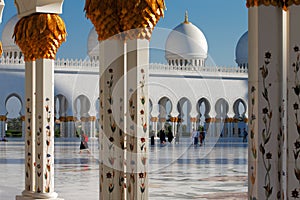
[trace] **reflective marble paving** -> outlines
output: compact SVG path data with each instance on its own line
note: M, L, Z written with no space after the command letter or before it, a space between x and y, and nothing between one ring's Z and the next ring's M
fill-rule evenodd
M155 146L149 146L150 150L149 179L149 199L157 200L178 199L247 199L247 164L248 156L246 143L242 143L242 138L231 138L227 139L209 138L205 145L200 147L192 145L190 138L181 138L180 144L171 144L161 145L156 141ZM67 140L57 139L55 145L55 190L62 199L69 200L99 200L98 177L99 173L98 168L99 153L98 148L98 143L96 139L91 139L89 143L91 150L91 154L85 153L79 154L79 139ZM24 188L24 145L22 141L18 140L6 142L0 142L0 200L6 200L15 199L15 195L20 195Z

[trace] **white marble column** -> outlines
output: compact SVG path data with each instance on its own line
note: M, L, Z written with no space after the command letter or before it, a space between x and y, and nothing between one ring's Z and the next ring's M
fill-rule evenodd
M21 116L22 128L22 139L25 140L26 130L25 116Z
M23 192L23 196L17 196L16 199L19 200L44 199L57 199L57 193L54 192L54 115L54 105L53 101L54 93L54 61L51 59L39 59L34 62L26 62L27 71L28 73L26 77L26 87L28 87L26 94L27 99L26 110L26 122L28 126L26 136L26 164L25 168L26 172L25 185L25 191ZM31 113L35 110L35 114Z
M66 117L61 117L59 118L60 122L60 137L65 138L67 137L67 132L66 121Z
M157 128L158 124L157 121L158 123L158 117L151 117L151 120L150 120L152 123L152 132L153 130L156 138L157 136L158 126Z
M53 198L53 199L57 198L57 193L54 192L54 115L54 71L54 60L50 59L37 59L36 62L36 125L35 123L36 131L36 143L35 156L36 154L35 163L36 171L35 173L36 181L35 185L36 189L35 193L33 195L34 198L48 199Z
M282 9L278 7L260 5L262 6L249 8L249 62L249 76L248 80L249 94L249 141L248 172L249 178L248 187L249 199L281 199L281 164L281 146L282 144L280 132L281 128L281 115L279 111L282 104L282 13Z
M191 126L190 124L191 130L190 131L194 130L193 129L197 130L197 129L196 125L197 119L196 117L192 117L190 118L190 122ZM187 127L188 127L188 126L187 125ZM188 129L187 128L187 130L188 130Z
M25 62L25 99L26 103L25 112L25 125L26 129L25 136L25 189L22 194L25 196L31 196L35 191L35 173L36 169L34 165L35 161L35 139L36 131L35 123L36 117L35 113L36 101L36 79L35 81L36 75L36 65L35 61L31 62Z
M125 146L124 141L124 78L123 80L124 72L124 41L120 40L105 40L100 43L100 112L100 125L102 129L100 137L100 199L114 200L115 199L124 199L125 196L124 191L125 186L124 167L124 150Z
M127 163L126 167L127 176L126 174L127 188L126 195L128 200L142 199L144 200L148 199L148 192L149 188L148 179L148 145L149 125L148 119L149 101L148 92L149 60L149 41L137 39L138 40L127 40L127 78L126 76L127 83L126 87L127 97L127 113L126 124L127 128L126 131L127 140L126 159Z
M96 118L95 116L91 116L90 118L91 130L91 138L95 138L96 128L95 126Z
M55 2L44 2L41 9L40 1L15 0L15 5L18 10L18 15L20 19L16 25L14 31L14 35L15 43L21 48L26 64L26 96L28 101L25 119L29 126L26 134L28 138L25 143L26 145L26 162L32 166L25 165L26 175L25 192L22 196L16 196L17 200L57 199L58 194L54 192L54 61L57 50L65 40L66 34L65 26L61 18L55 13L61 13L63 0L58 0ZM39 24L44 23L43 29L37 26L34 30L26 25L30 24ZM24 26L27 29L26 34L23 30ZM31 159L35 159L33 164ZM36 137L30 137L30 134Z
M69 138L72 138L76 136L75 123L75 117L71 116L67 116L67 127L68 125L67 131L68 129L67 133L67 137Z
M6 119L7 119L5 115L1 115L0 118L0 138L3 138L5 135L5 129Z
M290 197L292 199L297 197L300 192L300 74L299 70L300 66L300 31L299 27L300 11L300 7L293 5L288 10L285 14L284 23L286 26L286 35L283 36L286 42L285 45L286 54L285 67L287 78L287 100L286 105L287 128L287 132L284 136L286 139L286 143L284 146L284 150L288 147L288 153L283 157L284 165L286 165L286 169L285 173L287 182L283 183L283 189L286 197Z
M235 137L239 137L239 136L238 127L239 129L238 124L238 120L236 119L234 119L233 128L234 126L234 133Z

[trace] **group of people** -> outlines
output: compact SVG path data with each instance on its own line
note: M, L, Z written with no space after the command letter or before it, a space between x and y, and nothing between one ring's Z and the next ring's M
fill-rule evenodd
M157 136L159 137L160 141L161 144L165 144L167 141L168 140L169 143L173 143L172 142L174 138L173 131L172 133L171 127L168 127L168 132L167 130L166 132L164 127L158 132ZM155 146L155 133L153 130L151 133L150 131L150 137L152 147L154 144ZM175 144L178 143L179 143L179 133L177 132L175 136ZM167 136L167 140L166 139Z
M160 143L163 144L167 143L166 142L166 135L165 130L163 127L159 132ZM170 128L169 127L167 134L168 142L171 143L174 137L172 132Z
M201 147L204 143L205 137L205 131L197 131L194 127L192 131L192 133L193 143L196 147L200 141L200 145Z

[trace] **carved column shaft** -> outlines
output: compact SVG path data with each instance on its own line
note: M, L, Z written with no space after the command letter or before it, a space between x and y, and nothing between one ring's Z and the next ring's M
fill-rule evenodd
M101 143L100 156L101 163L100 168L100 199L124 199L125 195L124 194L124 78L123 80L124 72L124 41L120 40L108 40L100 42L100 54L101 52L100 61L100 95L101 119L100 121L102 129L100 139Z
M37 59L36 62L36 125L35 123L36 131L36 152L35 156L36 175L36 193L32 196L37 197L47 197L56 198L57 194L54 191L54 100L54 61L51 59Z
M35 168L34 164L35 160L35 136L36 132L35 129L35 97L36 89L35 91L36 84L35 80L36 76L36 66L35 62L26 62L25 65L25 98L26 104L25 102L26 107L25 114L25 126L26 130L25 137L25 190L23 193L25 196L27 192L31 193L35 191Z
M293 5L288 10L286 13L286 29L286 55L287 85L287 106L286 110L287 124L286 144L285 148L288 149L284 163L286 165L286 169L285 173L287 177L286 179L287 181L284 186L285 192L287 197L294 198L298 196L300 192L300 125L300 74L299 70L300 64L300 32L299 27L300 11L300 7Z
M249 42L249 76L248 80L249 94L249 114L250 118L249 127L249 154L248 158L249 190L249 195L250 199L276 199L281 196L281 148L282 143L281 126L281 115L280 111L282 104L282 9L277 7L269 6L249 7Z
M149 66L149 41L137 39L138 40L127 40L127 75L126 79L127 83L126 89L127 95L127 110L126 127L127 135L126 133L127 140L126 157L127 163L126 167L127 175L126 174L127 196L127 200L144 199L148 199L148 162L149 164L148 155L148 138L149 134L148 125L148 110L149 106L148 87L148 78L149 74L148 70Z

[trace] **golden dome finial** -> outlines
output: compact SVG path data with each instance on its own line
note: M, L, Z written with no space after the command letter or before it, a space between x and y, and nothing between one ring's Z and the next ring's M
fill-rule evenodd
M184 23L187 24L189 23L188 15L188 11L186 9L185 14L185 19Z

